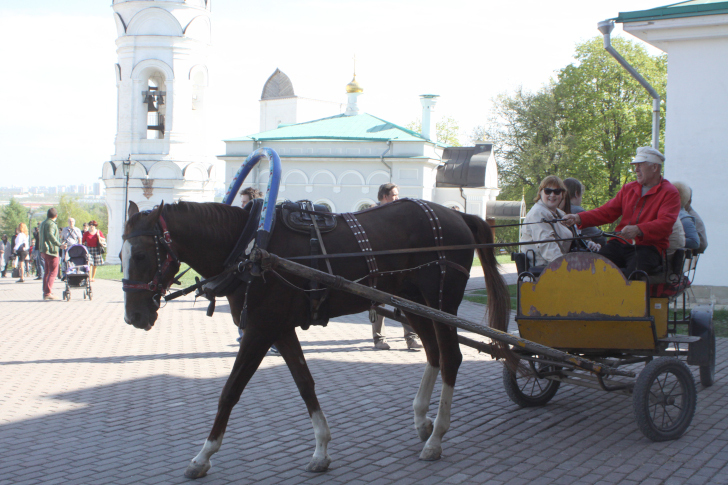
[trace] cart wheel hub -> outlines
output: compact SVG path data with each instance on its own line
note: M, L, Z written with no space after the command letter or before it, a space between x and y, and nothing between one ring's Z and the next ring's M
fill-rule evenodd
M673 396L667 396L665 399L665 403L668 405L674 405L676 401L676 398Z

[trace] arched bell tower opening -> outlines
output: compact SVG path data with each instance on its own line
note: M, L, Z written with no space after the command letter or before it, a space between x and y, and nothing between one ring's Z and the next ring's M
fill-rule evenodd
M127 204L132 200L143 210L152 208L161 202L170 203L181 200L198 201L213 201L215 180L214 157L206 152L204 94L208 84L207 57L210 46L210 2L202 0L113 0L112 5L117 31L115 77L118 97L117 130L115 141L115 152L103 168L102 177L106 185L107 203L109 213L108 262L118 262Z
M161 73L155 72L149 78L147 82L147 90L142 92L143 102L146 107L146 114L147 124L145 137L148 139L164 139L166 105L165 103L166 91L164 91L164 78Z

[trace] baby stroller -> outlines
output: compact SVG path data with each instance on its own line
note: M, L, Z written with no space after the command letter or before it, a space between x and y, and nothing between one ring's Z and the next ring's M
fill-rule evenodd
M63 299L67 301L71 301L71 288L84 288L84 298L92 299L92 289L90 283L90 266L89 264L90 256L86 247L82 245L73 245L68 248L63 262L63 267L66 285L63 294Z

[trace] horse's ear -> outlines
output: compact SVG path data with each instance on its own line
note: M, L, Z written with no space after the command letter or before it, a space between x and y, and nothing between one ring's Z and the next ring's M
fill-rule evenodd
M129 218L139 212L139 209L136 203L132 201L129 201L129 205L127 213Z
M148 220L153 222L154 224L158 221L163 209L164 205L164 201L161 201L159 205L150 213Z

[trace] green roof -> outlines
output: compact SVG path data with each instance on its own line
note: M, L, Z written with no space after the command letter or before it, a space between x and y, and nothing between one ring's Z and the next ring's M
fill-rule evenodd
M329 140L352 141L426 141L442 146L446 146L431 140L427 140L421 134L365 113L351 116L347 116L343 114L308 122L289 125L282 125L275 129L243 137L230 139L225 141L282 141L291 140L306 141Z
M613 20L624 23L641 21L656 20L723 14L728 14L728 1L714 0L690 0L646 10L627 12L620 12L618 17Z

